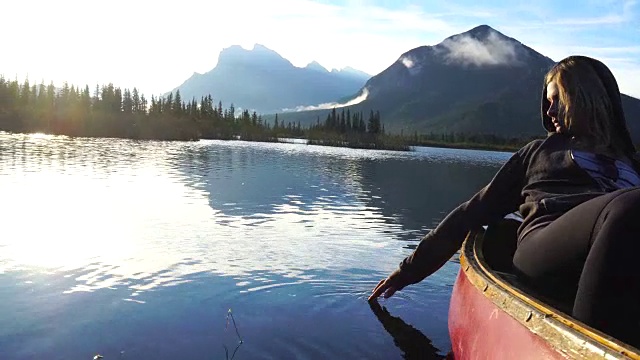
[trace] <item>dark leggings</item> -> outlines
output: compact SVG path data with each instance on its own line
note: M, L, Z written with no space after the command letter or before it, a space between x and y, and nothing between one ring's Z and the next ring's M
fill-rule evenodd
M573 292L575 298L571 315L584 323L632 345L640 348L640 187L629 189L619 190L593 199L577 206L546 226L532 230L520 241L513 260L516 269L537 288L550 295Z

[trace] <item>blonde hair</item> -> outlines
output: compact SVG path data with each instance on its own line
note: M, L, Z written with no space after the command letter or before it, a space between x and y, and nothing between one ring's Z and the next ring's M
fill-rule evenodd
M618 156L625 154L618 133L615 129L613 105L604 84L592 66L585 61L571 57L565 59L552 68L545 77L545 87L554 80L558 88L559 102L558 112L563 118L569 133L574 136L578 142L596 152Z

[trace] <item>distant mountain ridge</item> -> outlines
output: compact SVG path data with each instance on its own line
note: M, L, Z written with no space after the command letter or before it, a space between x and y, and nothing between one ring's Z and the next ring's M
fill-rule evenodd
M503 34L487 25L481 25L463 33L454 35L433 46L422 46L406 52L385 70L369 79L358 93L346 100L364 96L364 101L349 107L354 111L379 110L386 129L393 132L445 133L490 134L506 137L523 137L543 134L540 117L540 98L544 75L555 62L518 41ZM640 142L640 100L623 95L623 103L634 141ZM281 114L281 120L309 124L326 117L327 110Z
M251 50L246 50L240 46L235 45L225 49L219 54L218 63L213 69L203 74L194 73L191 77L171 91L179 90L183 99L197 98L211 94L215 101L219 100L226 104L234 103L235 107L254 110L262 113L277 112L298 107L333 101L352 95L361 89L370 76L363 72L350 68L339 70L328 70L315 61L303 68L297 67L274 51L257 43Z

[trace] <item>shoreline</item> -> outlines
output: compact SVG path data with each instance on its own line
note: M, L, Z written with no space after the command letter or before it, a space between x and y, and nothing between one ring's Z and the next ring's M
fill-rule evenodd
M339 144L331 140L324 141L319 139L293 138L289 137L277 138L262 138L256 139L246 138L244 139L240 136L234 136L230 138L224 137L215 137L183 138L177 137L155 138L143 138L108 136L93 136L87 135L81 136L64 134L41 132L16 132L4 130L0 130L0 133L12 134L33 135L39 134L47 136L63 136L71 138L104 139L113 139L139 141L168 141L193 142L203 140L240 141L270 143L285 143L292 144L350 148L354 149L375 150L395 151L410 152L415 151L414 147L441 148L467 150L476 150L495 151L510 152L517 151L522 146L514 145L510 145L463 143L424 142L418 144L409 142L405 144L407 148L396 146L384 146L379 147L375 146L349 146L347 143Z
M520 149L520 148L526 144L518 145L498 145L486 144L464 143L423 143L416 145L410 145L413 147L417 146L421 147L440 148L445 148L465 150L482 150L489 151L510 152L514 152Z

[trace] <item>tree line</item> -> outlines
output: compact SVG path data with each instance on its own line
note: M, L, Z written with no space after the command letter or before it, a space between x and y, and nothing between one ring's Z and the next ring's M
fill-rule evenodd
M317 140L321 139L334 140L334 134L350 134L350 138L376 135L382 132L379 112L371 112L367 125L361 112L351 115L350 109L339 114L333 109L328 115L325 123L303 128L298 120L296 124L280 122L276 113L273 125L263 120L262 116L248 110L236 111L233 104L225 108L221 101L215 102L211 95L185 101L179 91L162 96L152 96L149 100L135 88L131 90L116 87L112 84L97 86L92 91L88 85L82 88L65 83L60 89L51 84L30 84L29 79L20 84L17 80L9 81L0 75L0 130L19 132L37 132L75 136L100 137L114 137L140 139L178 139L182 140L205 139L237 139L267 141L277 141L277 137L312 137Z
M496 150L516 150L522 147L531 141L541 137L538 136L504 137L493 134L486 134L454 132L438 133L431 132L427 134L420 134L416 131L412 135L404 137L410 146L428 146L445 147L466 148Z
M370 110L368 118L365 118L364 111L356 111L352 112L350 108L341 108L339 112L336 108L332 108L323 123L318 116L315 125L310 125L308 130L306 136L311 144L315 144L337 146L346 146L356 148L387 149L398 150L409 150L410 148L406 141L400 136L396 135L386 134L379 111Z
M179 91L162 96L152 96L148 99L135 88L131 90L117 87L110 83L90 89L88 85L82 88L65 83L60 89L51 84L32 84L27 80L21 83L16 80L10 81L0 75L0 130L16 132L37 132L75 136L170 140L220 139L240 139L252 141L276 141L283 137L306 138L312 144L366 148L378 148L408 150L410 145L479 147L500 148L515 148L526 139L507 139L492 135L450 133L446 134L387 134L379 111L371 110L367 113L350 108L330 109L324 121L317 117L316 122L304 127L299 122L295 123L281 121L276 114L272 124L264 120L261 114L247 110L237 111L233 104L225 108L221 101L215 102L211 95L184 101Z
M181 96L179 91L169 93L165 96L152 96L149 100L134 87L133 90L117 88L112 84L97 86L91 91L88 85L82 88L65 83L60 89L51 84L30 84L27 79L21 84L17 80L9 81L0 75L0 130L16 132L39 132L74 136L131 138L136 139L185 140L204 139L234 139L238 137L249 140L267 140L276 136L301 136L304 132L299 124L270 124L262 120L262 116L248 110L236 111L234 104L224 108L221 101L215 103L211 95L185 101Z

